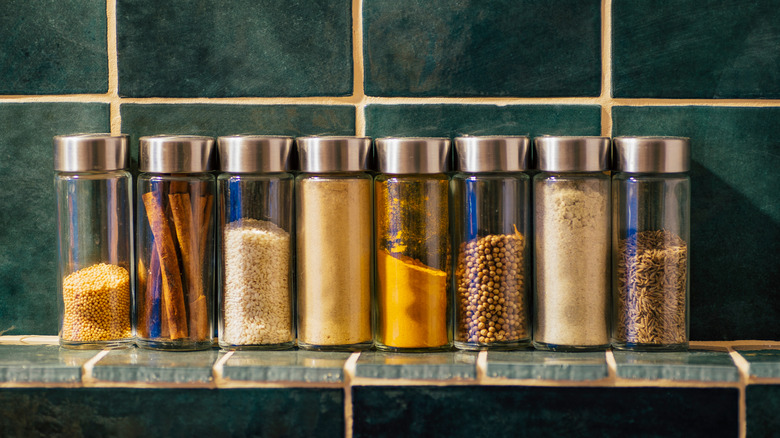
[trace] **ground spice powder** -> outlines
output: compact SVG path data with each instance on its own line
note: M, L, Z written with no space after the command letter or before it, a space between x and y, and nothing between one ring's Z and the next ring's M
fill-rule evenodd
M63 283L64 316L62 330L62 339L69 341L82 342L115 340L132 337L130 321L130 286L128 270L116 265L101 263L74 272L65 277Z

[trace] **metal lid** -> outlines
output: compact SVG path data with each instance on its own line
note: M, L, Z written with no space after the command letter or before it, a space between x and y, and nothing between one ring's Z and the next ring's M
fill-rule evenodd
M606 137L581 137L559 136L544 136L535 138L535 151L539 170L557 172L597 172L609 170L609 159L610 139Z
M449 170L451 157L451 141L446 138L397 137L395 138L384 138L376 139L376 150L378 161L378 168L379 172L391 174L427 174L442 173Z
M220 160L221 171L239 173L263 173L288 171L290 166L290 153L292 149L293 141L292 137L280 136L236 135L218 137L218 148Z
M530 141L528 137L522 136L467 136L455 138L455 145L458 155L459 170L466 172L512 172L528 170L529 165Z
M299 156L300 167L302 172L310 172L314 173L325 172L354 172L367 171L369 167L369 154L371 150L371 139L367 137L355 137L345 136L341 137L331 136L318 137L318 136L302 137L296 139Z
M116 135L105 133L97 133L95 134L84 134L62 135L53 137L54 151L54 170L59 171L69 172L92 171L105 171L129 168L128 136L124 134Z
M139 170L143 172L164 173L189 173L206 172L214 170L214 139L210 137L189 135L161 135L157 136L140 137L139 164Z
M633 173L673 173L686 172L690 170L690 142L688 138L678 137L616 137L614 141L614 164L617 171Z

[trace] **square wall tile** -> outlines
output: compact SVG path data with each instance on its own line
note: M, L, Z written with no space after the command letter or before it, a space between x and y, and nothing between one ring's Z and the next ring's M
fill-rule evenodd
M225 436L248 437L342 437L344 430L343 389L298 388L262 389L180 389L72 388L65 389L39 388L35 389L3 389L0 393L0 437L29 436L148 437L220 437Z
M370 105L365 108L366 134L373 137L396 136L436 136L453 137L461 135L528 135L533 136L547 134L570 135L600 135L601 111L600 106L586 105L507 105L509 106L432 104L433 105Z
M338 96L351 94L353 84L351 0L311 1L304 0L278 1L235 0L228 2L213 0L182 0L174 2L161 2L154 0L117 0L117 34L120 95L135 97L228 97L251 96Z
M673 388L525 387L521 386L377 387L353 387L353 437L388 437L411 436L440 437L514 436L529 437L635 437L642 436L685 437L738 436L738 389Z
M608 377L608 370L605 352L579 352L575 353L536 351L518 351L512 352L490 351L488 354L486 376L493 378L520 379L537 379L575 381L596 380Z
M690 107L613 107L613 135L657 135L690 137L692 146L691 199L691 284L690 318L691 340L777 339L780 316L780 297L777 293L777 285L780 281L780 263L776 262L780 249L780 205L777 201L777 191L780 186L780 138L777 134L777 122L780 118L780 108Z
M476 379L476 362L477 356L476 352L457 351L459 352L446 352L411 354L407 353L362 352L356 365L355 376L367 378L400 379L460 380L469 379Z
M216 350L196 351L162 351L131 348L111 351L97 362L92 369L92 377L98 380L116 382L163 383L207 383L211 381L213 365L219 358L219 354Z
M780 98L780 9L775 1L758 1L746 3L740 0L720 0L716 2L704 2L697 0L643 0L613 0L612 7L613 96L617 97L686 98Z
M350 354L346 352L327 352L296 350L288 351L236 351L224 364L222 374L224 378L235 381L290 382L310 382L331 383L340 382L344 380L343 367Z
M528 97L553 96L599 96L601 84L600 35L600 2L596 0L560 0L552 2L504 0L485 2L474 0L451 1L445 0L364 0L363 5L365 80L365 93L372 96L505 96Z
M68 350L55 345L0 345L0 383L10 382L15 383L27 382L44 383L76 383L81 381L82 366L90 359L96 355L99 351L89 350Z
M739 380L739 372L728 353L724 352L704 351L692 351L683 352L639 352L615 351L614 356L617 366L617 376L624 378L633 379L691 381L729 382L735 382Z
M750 377L761 378L780 378L780 350L742 350L738 353L747 360L749 364L749 373Z
M52 136L82 132L107 132L109 128L109 105L93 103L1 103L0 108L0 186L4 188L0 193L0 295L0 331L8 335L19 334L55 335L58 330L58 316L56 292L57 235Z
M136 160L138 149L138 140L141 136L161 134L192 134L214 136L241 134L258 134L300 136L307 135L355 135L355 108L350 106L302 105L249 105L195 104L123 104L120 108L122 119L122 132L130 135L132 155Z
M776 414L780 411L780 385L748 385L746 389L746 405L747 437L772 437L777 436L780 426L780 416Z
M54 0L41 0L32 2L27 0L3 0L0 16L0 35L4 44L0 52L0 94L53 94L106 93L108 89L107 21L105 1L77 0L65 2Z

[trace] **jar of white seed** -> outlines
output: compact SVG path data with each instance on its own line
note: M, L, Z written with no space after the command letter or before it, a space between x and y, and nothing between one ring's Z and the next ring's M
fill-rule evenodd
M584 350L605 349L609 344L609 327L611 226L609 165L608 161L610 142L606 137L560 137L544 136L535 139L535 150L540 173L534 177L534 253L536 281L534 299L534 347L545 350Z
M218 147L222 173L218 176L219 210L219 224L221 247L219 254L220 281L219 286L219 346L224 349L283 349L294 347L292 279L292 206L294 179L290 171L290 154L294 140L290 137L242 135L218 138Z

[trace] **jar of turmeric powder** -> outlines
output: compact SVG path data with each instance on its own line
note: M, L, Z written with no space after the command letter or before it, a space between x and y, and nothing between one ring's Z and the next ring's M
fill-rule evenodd
M140 139L136 238L137 252L136 329L136 342L139 347L170 350L194 350L211 348L213 341L213 274L215 270L214 243L215 178L213 174L215 150L213 137L176 135L144 137Z
M454 265L454 304L455 310L454 343L458 349L510 349L528 346L531 342L530 259L531 246L528 241L530 230L530 177L524 172L529 168L530 140L526 137L493 136L489 137L462 137L455 139L459 168L451 183L453 198L451 227L453 231Z
M130 165L127 135L95 134L60 135L54 138L55 185L58 217L58 302L60 314L59 339L60 345L67 348L99 348L129 346L133 343L131 321L133 271L132 254L132 178L127 169Z
M376 269L376 304L377 326L375 338L377 349L388 351L424 351L451 348L449 287L451 256L449 222L449 177L444 173L450 169L450 140L442 138L384 138L375 140L379 174L374 182L375 206Z

